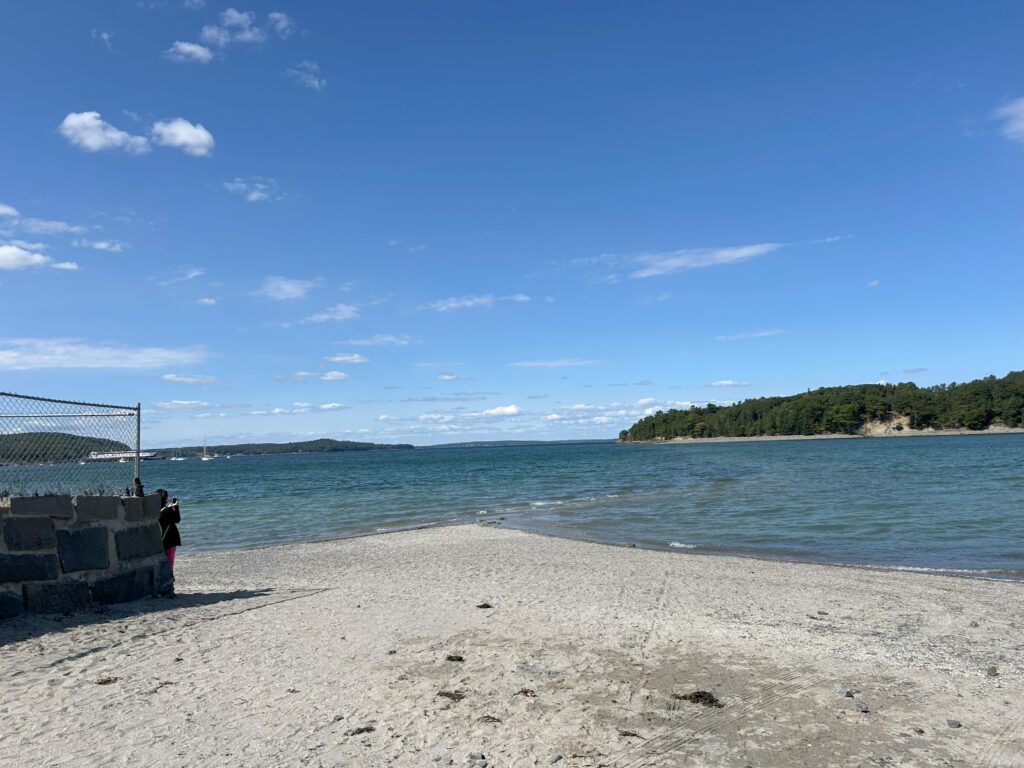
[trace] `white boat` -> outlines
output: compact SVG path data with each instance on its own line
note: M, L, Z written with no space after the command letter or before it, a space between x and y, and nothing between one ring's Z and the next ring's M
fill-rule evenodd
M174 455L170 457L169 461L185 461L187 457L183 457L179 455L177 451L176 450Z
M203 453L201 457L201 461L212 461L216 456L210 456L207 452L206 437L204 437Z

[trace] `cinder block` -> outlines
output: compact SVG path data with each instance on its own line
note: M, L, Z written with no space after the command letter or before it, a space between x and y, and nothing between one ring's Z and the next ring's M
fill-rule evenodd
M102 496L78 496L76 500L77 522L90 522L102 520L116 520L120 514L122 503L120 497Z
M52 554L38 555L14 554L0 554L0 582L48 581L56 579L59 574L59 565L57 556Z
M143 497L144 507L143 516L145 520L158 520L161 508L160 498L159 494L149 494Z
M30 613L60 613L88 608L90 604L90 595L88 586L85 582L73 581L63 582L35 583L23 585L24 602L26 611Z
M152 556L164 552L158 524L154 523L148 523L144 525L136 526L115 532L115 542L118 560L129 560Z
M53 496L11 497L11 513L15 515L72 519L74 511L70 495L57 495Z
M0 591L0 620L7 618L12 618L21 615L24 610L24 603L22 594L6 591Z
M122 501L124 505L125 513L125 521L138 522L143 520L144 514L144 499L139 497L123 497Z
M2 521L4 541L10 551L21 551L47 549L51 549L56 546L55 529L53 521L49 518L37 517L30 517L22 518L12 517Z
M152 567L145 567L126 572L97 581L91 587L91 594L94 601L100 603L111 603L131 601L155 594L153 577L154 573Z
M109 568L108 530L104 527L96 527L77 530L62 530L57 532L58 553L64 573L85 570Z

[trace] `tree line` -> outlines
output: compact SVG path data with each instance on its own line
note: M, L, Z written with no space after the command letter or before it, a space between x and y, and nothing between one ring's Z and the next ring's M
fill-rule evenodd
M644 418L619 434L619 439L625 441L654 440L659 439L786 435L856 434L869 422L886 422L905 416L910 429L959 429L982 430L997 423L1011 428L1024 426L1024 371L1014 371L1001 378L990 376L969 382L920 387L910 382L894 384L869 384L821 388L792 396L749 399L726 407L713 404L681 410L660 411Z

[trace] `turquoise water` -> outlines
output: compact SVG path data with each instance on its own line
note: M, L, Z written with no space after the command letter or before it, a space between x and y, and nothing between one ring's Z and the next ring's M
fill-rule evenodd
M430 524L481 521L557 535L685 551L744 554L792 560L946 570L1003 578L1024 578L1024 435L655 445L559 444L513 447L415 449L410 451L221 458L214 461L148 462L143 465L147 491L163 486L182 499L184 552L258 546Z

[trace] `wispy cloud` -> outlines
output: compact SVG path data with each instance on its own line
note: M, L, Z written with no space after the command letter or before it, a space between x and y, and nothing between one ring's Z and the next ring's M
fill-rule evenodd
M319 284L319 280L307 280L288 278L280 276L271 276L266 278L261 286L255 293L259 296L274 300L292 300L305 298L306 294Z
M633 259L644 266L630 273L630 278L644 278L669 274L679 271L737 263L770 253L784 247L784 243L762 243L750 245L734 247L699 249L684 249L667 252L635 255Z
M709 383L708 386L714 387L731 388L738 388L751 386L749 381L740 381L725 379L724 380L720 380Z
M359 364L367 363L369 359L364 355L356 353L341 353L327 356L326 355L325 360L336 363Z
M207 297L202 297L197 299L195 303L201 306L213 306L217 304L217 300L215 298Z
M530 297L524 294L516 294L497 297L491 294L483 295L469 295L444 299L420 306L421 309L429 309L440 312L446 312L461 309L493 306L498 301L508 301L518 303L530 302Z
M271 200L281 200L285 197L279 193L277 183L274 179L255 176L247 179L237 178L223 183L224 188L231 193L240 196L247 202L253 203Z
M15 218L20 215L18 210L12 206L5 204L0 203L0 218L8 217Z
M300 85L318 92L327 87L328 82L320 73L320 67L316 62L310 61L302 61L294 67L285 70L285 74Z
M72 338L19 338L0 341L0 368L19 370L57 368L139 369L188 365L202 362L208 356L204 347L179 348L155 347L137 347L104 343L95 344Z
M310 323L321 323L331 321L343 321L353 319L359 317L359 310L356 306L343 303L339 303L306 318L303 322Z
M88 231L87 227L79 225L73 225L63 221L34 218L25 218L19 222L20 227L33 234L42 235L82 234Z
M565 359L539 360L530 360L513 362L509 364L510 366L535 368L539 367L546 368L587 366L601 364L606 361L598 359L587 359L567 358Z
M144 154L150 150L149 140L143 136L132 135L115 127L103 120L99 112L68 113L58 128L59 133L74 146L88 152L96 152L106 150L122 150L130 154Z
M994 119L1001 121L1000 131L1005 138L1014 141L1024 143L1024 96L1004 104L996 109L993 114Z
M872 279L867 283L867 287L872 288L878 287L879 286L881 281L877 279Z
M235 44L257 44L265 42L271 33L285 40L294 33L296 26L294 20L285 13L275 12L268 14L265 24L257 24L256 13L239 11L234 8L229 8L220 14L220 25L205 25L200 32L200 38L203 42L223 48Z
M183 282L191 281L204 275L206 271L203 267L185 266L177 269L173 275L159 282L159 285L166 287L167 286Z
M212 407L210 403L204 401L194 400L170 400L168 401L158 401L153 403L153 407L162 410L170 410L174 411L189 410L199 410Z
M122 252L127 248L127 244L114 240L94 240L81 239L73 241L74 246L109 252Z
M179 149L189 155L199 157L206 157L212 154L215 144L213 136L203 125L198 123L194 124L183 118L178 117L168 120L155 122L151 128L154 141L160 145Z
M112 32L97 30L99 29L92 29L92 38L100 40L108 51L109 52L113 53L112 40L114 36Z
M785 331L782 329L765 329L767 330L746 331L733 334L716 336L715 340L721 342L728 342L754 338L768 337L778 335Z
M342 343L355 346L388 346L401 347L409 345L413 339L408 335L376 334L367 338L353 339L348 339Z
M349 374L339 371L328 371L320 376L320 379L324 381L341 381L349 379Z
M164 57L170 60L181 63L195 63L206 64L211 62L214 56L212 51L208 48L197 43L181 41L176 41L163 53Z
M175 383L194 384L209 384L214 383L219 380L213 376L194 374L181 374L169 373L162 376L162 380Z
M507 416L515 416L520 414L521 412L520 408L515 404L511 404L506 406L500 406L484 410L477 415L490 417Z

